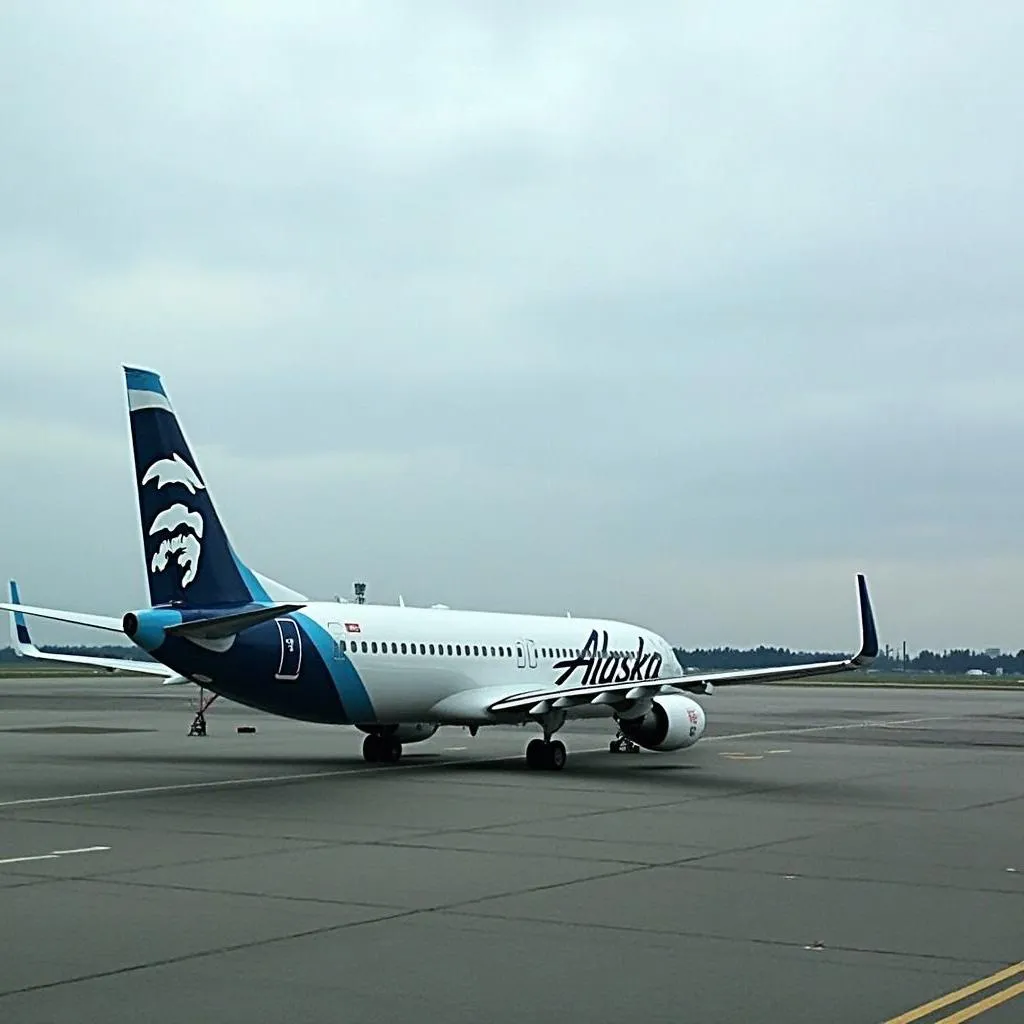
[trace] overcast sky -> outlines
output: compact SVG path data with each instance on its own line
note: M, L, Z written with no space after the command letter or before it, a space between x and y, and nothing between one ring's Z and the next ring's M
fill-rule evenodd
M598 2L443 0L398 2L36 3L0 7L0 575L19 578L27 602L117 614L147 601L127 432L122 362L160 371L237 550L254 568L325 599L363 578L376 601L618 617L645 623L683 646L779 644L842 650L855 640L854 571L868 572L884 643L1024 647L1024 136L1024 5L1008 3ZM40 640L102 638L36 626Z

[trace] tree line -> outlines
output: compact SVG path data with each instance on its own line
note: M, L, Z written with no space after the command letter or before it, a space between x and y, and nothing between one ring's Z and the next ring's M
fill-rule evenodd
M78 655L151 661L155 660L146 652L140 649L122 645L75 646L38 645L42 652ZM18 658L12 647L0 648L0 664L18 661L24 664L32 663L26 658Z
M956 648L940 652L924 650L904 661L901 657L881 654L871 667L881 672L907 672L961 675L972 669L979 669L994 676L1000 668L1005 675L1024 675L1024 648L1015 653L1002 653L996 656L965 648ZM727 647L686 649L674 648L678 661L688 670L710 671L719 670L772 667L844 659L850 652L805 652L776 647L759 646L749 649ZM154 660L146 651L124 645L82 646L66 646L44 645L40 649L47 652L142 660ZM11 647L0 648L0 664L19 660Z
M1024 675L1024 648L1016 653L1002 653L997 656L966 648L956 648L940 652L924 650L904 661L902 657L880 654L871 667L880 672L901 672L961 675L970 670L981 670L988 674L996 674L1000 668L1005 675ZM802 652L783 648L760 646L752 649L725 648L695 649L674 648L675 654L684 668L705 671L750 668L762 668L827 661L840 660L848 656L850 652Z

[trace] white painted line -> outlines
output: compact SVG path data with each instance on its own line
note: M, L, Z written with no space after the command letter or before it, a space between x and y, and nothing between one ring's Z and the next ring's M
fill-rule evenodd
M93 852L110 850L111 848L107 846L95 846L93 847L53 851L44 855L37 855L9 858L0 860L0 865L30 862L53 859L57 859L62 856Z
M324 771L206 781L193 783L173 784L22 799L0 802L0 808L42 805L80 800L96 799L120 796L183 792L223 787L263 784L376 773L392 773L441 767L447 767L443 764L412 764L372 766ZM473 759L467 762L449 762L448 764L489 764L523 759L522 753L488 758ZM578 751L578 753L590 753L608 749L603 747Z
M920 723L953 720L958 716L936 716L896 720L871 719L850 723L756 731L703 738L702 742L710 742L751 738L778 735L799 735L830 731L842 731L869 728L891 728Z
M455 747L448 747L444 748L444 752L463 751L469 748L465 746L457 746Z
M376 773L391 773L448 767L453 764L468 765L482 765L522 760L523 754L517 754L485 758L474 758L447 763L407 764L362 767L324 771L206 781L193 783L171 784L0 801L0 809L41 805L124 796L182 792L237 786L255 785ZM852 723L768 730L704 737L701 743L710 743L775 735L798 735L822 732L897 726L927 722L953 720L959 716L933 716L932 717L896 720L870 719ZM593 748L576 749L574 753L585 754L607 752L607 745Z

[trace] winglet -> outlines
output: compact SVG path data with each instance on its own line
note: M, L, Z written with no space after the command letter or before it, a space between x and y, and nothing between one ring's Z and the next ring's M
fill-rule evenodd
M35 650L31 639L24 614L19 611L11 611L11 626L12 646L16 656L24 656L29 655ZM16 581L12 579L9 583L11 603L16 606L21 604L19 589Z
M857 666L866 666L871 664L877 656L879 649L877 633L873 612L866 581L864 574L858 572L857 577L861 634L861 643L859 651L852 660Z

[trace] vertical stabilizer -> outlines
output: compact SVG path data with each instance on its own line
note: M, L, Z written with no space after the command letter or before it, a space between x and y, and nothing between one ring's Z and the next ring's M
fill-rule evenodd
M270 600L265 588L234 553L194 457L186 441L159 375L147 370L125 367L128 403L143 542L151 605L171 604L199 607L240 605Z

